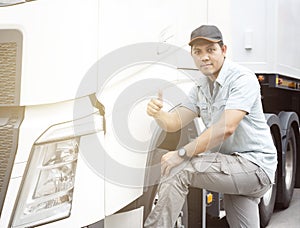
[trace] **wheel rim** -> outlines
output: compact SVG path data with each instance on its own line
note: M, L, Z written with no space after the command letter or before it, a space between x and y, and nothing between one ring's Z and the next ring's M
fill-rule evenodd
M285 182L287 189L290 189L291 187L293 175L294 161L294 145L293 140L291 137L288 141L286 154L285 171L286 175L285 180Z
M274 187L276 185L272 184L270 188L264 195L262 198L262 203L265 205L263 206L267 206L270 205L270 201L271 203ZM271 137L272 135L272 139L274 143L275 146L276 144L275 145L276 141L276 140L274 135L272 131ZM277 171L276 174L274 175L277 175Z
M274 185L271 185L270 189L266 192L262 198L262 201L263 205L267 207L268 205L269 207L272 198ZM275 145L276 141L275 137L272 131L271 133L272 139ZM276 174L277 176L277 171Z
M266 192L262 198L262 201L265 206L268 206L270 204L273 192L273 184L272 187Z

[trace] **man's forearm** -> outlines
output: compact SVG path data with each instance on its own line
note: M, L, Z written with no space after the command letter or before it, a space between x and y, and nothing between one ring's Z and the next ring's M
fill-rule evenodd
M223 128L219 128L216 126L212 126L206 130L198 137L196 139L189 143L185 146L183 147L186 149L187 153L188 156L191 157L201 153L209 150L221 144L224 140L228 138L231 134Z
M187 150L187 155L190 157L201 153L209 150L219 145L234 133L240 122L243 118L245 116L246 112L239 110L226 110L221 117L219 121L214 124L206 130L196 139L183 147Z
M181 125L179 121L178 122L177 114L174 112L166 112L161 110L158 114L158 115L154 117L154 118L160 127L167 132L174 132L178 131L181 127Z

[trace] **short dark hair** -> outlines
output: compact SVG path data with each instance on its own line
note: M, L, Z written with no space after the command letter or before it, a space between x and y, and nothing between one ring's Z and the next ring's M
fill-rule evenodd
M222 48L224 44L223 41L224 40L220 40L218 43L221 48Z

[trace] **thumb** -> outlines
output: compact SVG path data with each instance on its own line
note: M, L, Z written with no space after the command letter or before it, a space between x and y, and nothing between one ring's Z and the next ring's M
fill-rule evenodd
M163 101L163 93L161 89L159 89L158 92L158 100Z

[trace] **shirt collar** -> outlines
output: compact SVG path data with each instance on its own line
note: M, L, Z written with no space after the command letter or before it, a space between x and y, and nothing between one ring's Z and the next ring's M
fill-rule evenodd
M217 83L222 87L224 85L226 78L227 72L229 68L229 59L228 61L225 57L225 59L222 66L218 76L216 80Z

